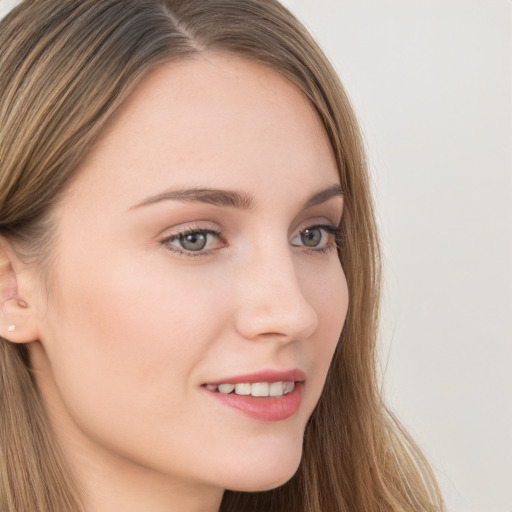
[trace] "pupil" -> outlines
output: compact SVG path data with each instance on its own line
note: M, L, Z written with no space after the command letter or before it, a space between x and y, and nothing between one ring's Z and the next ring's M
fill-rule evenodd
M322 234L320 229L307 229L301 233L301 240L304 245L310 247L317 247L320 243L322 238Z
M207 238L205 234L199 233L194 233L186 235L180 237L180 242L183 248L190 251L195 251L202 250L206 246Z

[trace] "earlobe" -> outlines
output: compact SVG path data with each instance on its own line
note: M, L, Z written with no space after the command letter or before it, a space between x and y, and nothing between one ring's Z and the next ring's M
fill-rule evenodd
M25 297L20 297L18 283L18 275L15 269L18 265L13 265L15 257L8 248L5 240L0 240L0 337L15 343L27 343L38 339L38 332L36 324L33 317L33 311Z
M17 300L13 298L6 301L2 301L0 308L0 337L14 343L27 343L37 340L38 336L29 306L23 300Z

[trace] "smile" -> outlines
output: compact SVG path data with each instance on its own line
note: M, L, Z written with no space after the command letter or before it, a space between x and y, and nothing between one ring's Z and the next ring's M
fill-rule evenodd
M211 391L223 394L234 394L242 396L265 397L271 396L276 397L285 395L293 391L295 387L295 381L290 381L284 382L274 382L240 383L234 384L228 383L224 383L217 386L208 384L207 389Z
M300 370L295 369L286 371L265 370L255 373L243 375L226 377L220 380L203 384L204 391L218 403L245 416L257 421L268 422L282 421L295 415L300 407L305 384L306 374Z

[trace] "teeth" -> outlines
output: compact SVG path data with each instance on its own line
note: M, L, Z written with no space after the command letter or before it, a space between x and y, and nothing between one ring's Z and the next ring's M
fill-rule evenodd
M285 382L283 388L284 386L283 394L287 394L294 390L295 384L294 382Z
M269 395L272 396L279 396L283 395L284 387L284 383L282 382L277 382L270 384L269 391Z
M244 396L251 395L255 397L282 396L287 394L294 390L295 382L275 382L271 383L263 382L257 383L238 383L236 384L224 383L217 386L211 385L207 385L207 389L211 391L216 391L222 394L229 394L233 392L238 395L242 395Z
M228 394L232 392L235 388L235 385L231 384L222 384L218 386L218 391L223 394Z
M251 389L251 395L254 396L258 397L265 396L269 396L269 389L270 385L267 383L262 382L264 383L256 383L252 384Z
M235 394L240 395L250 395L251 393L251 389L252 387L250 383L237 383L235 386Z

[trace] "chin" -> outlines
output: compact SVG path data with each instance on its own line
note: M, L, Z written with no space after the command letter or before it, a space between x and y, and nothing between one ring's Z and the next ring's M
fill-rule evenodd
M293 477L299 466L301 459L302 451L300 450L294 453L289 453L284 457L270 457L265 461L260 461L249 468L247 464L243 464L243 468L239 468L224 488L234 491L245 492L258 492L270 490L279 487L283 485Z

